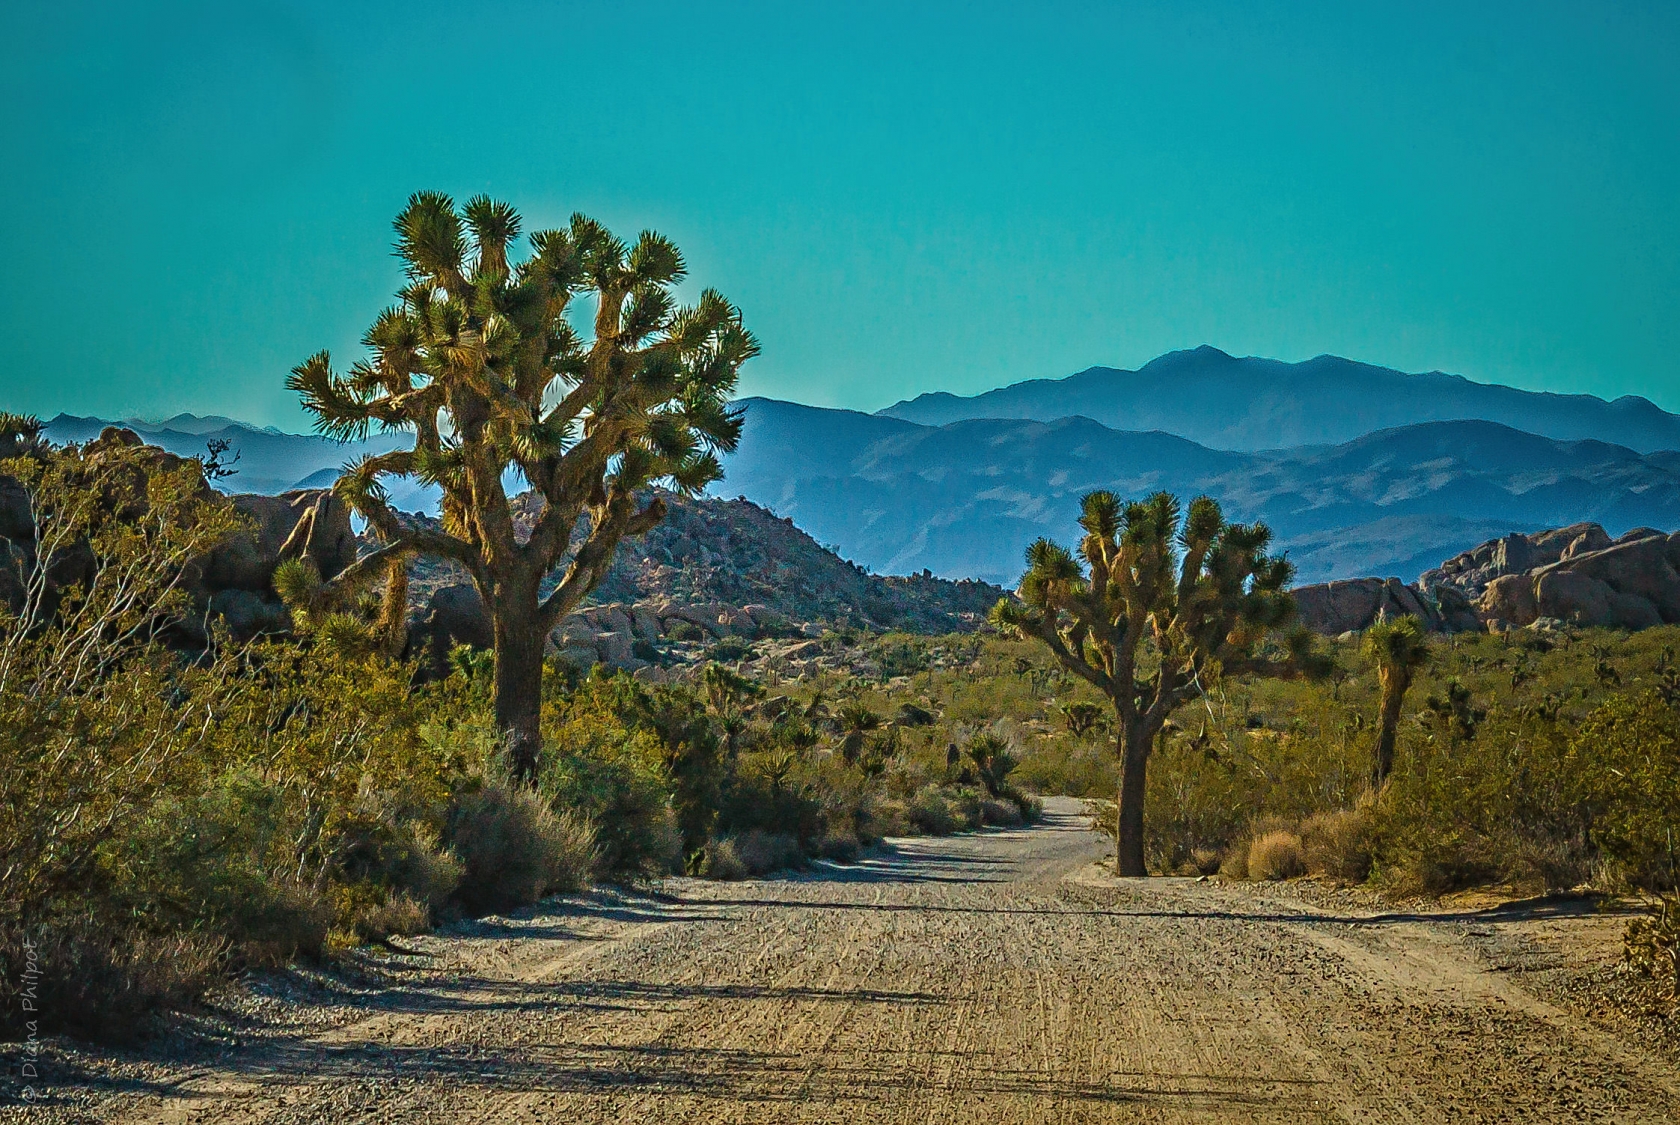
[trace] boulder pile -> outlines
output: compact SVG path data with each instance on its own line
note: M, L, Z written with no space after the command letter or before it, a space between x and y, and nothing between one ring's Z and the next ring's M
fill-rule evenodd
M824 635L824 626L814 622L794 622L764 604L733 606L718 602L681 604L666 600L632 603L612 603L591 606L562 619L548 636L547 651L582 668L599 663L632 671L652 665L674 644L704 645L730 637L745 639L776 637L801 642ZM427 646L431 660L440 663L455 644L490 647L490 622L476 589L469 584L454 584L434 591L426 608L411 613L409 628L411 655L419 655L419 646Z
M1294 592L1302 622L1316 632L1332 635L1361 630L1378 621L1405 615L1417 616L1432 631L1450 632L1568 625L1639 629L1680 621L1680 531L1672 535L1649 528L1636 528L1614 539L1595 523L1581 523L1529 535L1514 534L1486 542L1440 564L1409 585L1396 578L1368 578L1298 587Z
M169 643L190 647L204 645L212 622L219 617L237 641L263 633L288 631L291 617L271 586L274 570L284 559L305 558L326 578L334 577L355 560L359 547L347 506L328 489L297 490L277 496L242 494L226 498L253 526L220 545L190 570L188 591L195 607L168 634ZM28 495L15 478L0 475L0 556L13 564L0 569L0 598L15 604L19 592L3 582L6 576L26 573L35 563L35 525ZM48 582L67 587L85 580L82 555L93 565L85 544L65 550L49 569ZM139 435L126 428L108 427L83 449L95 463L103 452L145 446ZM175 469L184 459L155 447L143 447L148 460L161 469ZM205 497L213 495L207 483L203 485Z

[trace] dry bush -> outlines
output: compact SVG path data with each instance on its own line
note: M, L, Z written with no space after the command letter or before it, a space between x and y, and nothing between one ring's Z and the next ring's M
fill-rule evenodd
M361 944L378 941L393 936L406 936L424 932L429 929L432 921L431 912L427 905L404 892L381 894L371 901L348 901L340 911L340 926L335 939L345 944Z
M830 832L822 837L816 845L815 854L823 858L845 863L853 862L858 858L862 850L862 846L857 836L848 832Z
M1319 813L1306 818L1300 825L1300 836L1307 873L1324 875L1354 883L1362 883L1369 877L1372 865L1372 827L1368 809L1351 809Z
M1636 970L1654 978L1669 1000L1680 1000L1680 894L1669 893L1645 903L1645 913L1630 922L1624 936L1624 951L1627 962Z
M1246 880L1249 876L1248 860L1251 841L1244 839L1235 843L1225 851L1219 865L1219 874L1228 879L1235 880Z
M749 873L741 857L736 840L732 838L710 841L705 847L698 873L706 878L723 881L735 881L748 877Z
M596 863L595 834L591 823L568 811L557 813L539 796L532 792L494 780L459 798L449 820L448 844L461 861L462 874L454 899L468 912L475 915L503 911L535 902L550 893L577 889L588 884Z
M1295 833L1283 830L1272 830L1256 836L1250 846L1247 859L1247 877L1258 880L1282 880L1305 874L1307 870L1301 838Z
M917 793L907 805L906 818L910 827L918 833L934 836L950 835L962 829L964 825L938 790L930 786ZM978 805L976 801L976 822L978 819Z
M908 802L898 798L887 797L871 799L865 806L865 823L868 834L873 840L906 835L911 833L910 807ZM859 833L860 840L864 839L863 832Z
M756 876L783 869L801 866L804 861L804 854L797 839L790 835L770 833L755 829L735 838L736 852L747 875Z
M969 831L982 826L982 793L964 786L954 789L943 789L938 791L938 795L942 798L955 821L957 831Z
M1190 867L1199 875L1211 875L1220 871L1222 857L1218 850L1210 848L1199 848L1192 851Z
M983 826L1006 827L1018 827L1024 822L1022 810L1014 801L987 798L980 801L980 821Z
M187 1008L222 977L226 945L219 939L194 933L155 934L98 927L86 922L25 930L8 928L0 934L0 1032L21 1036L26 1019L37 1021L40 1034L65 1033L79 1038L109 1042L132 1042L146 1031L157 1008Z

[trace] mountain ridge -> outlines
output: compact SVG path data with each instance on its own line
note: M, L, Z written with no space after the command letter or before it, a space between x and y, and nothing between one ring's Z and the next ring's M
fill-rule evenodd
M1251 452L1317 444L1338 444L1374 430L1427 421L1482 419L1561 440L1612 438L1641 452L1680 449L1680 418L1639 395L1625 395L1609 401L1594 395L1525 390L1442 372L1411 373L1325 354L1295 364L1261 357L1235 357L1210 345L1163 354L1135 370L1094 366L1064 378L1026 380L970 396L933 392L897 402L876 414L935 426L966 418L1027 418L1044 421L1077 413L1120 430L1164 429L1215 448Z
M870 433L848 416L841 439L829 440L825 408L747 399L741 448L725 460L727 477L717 491L761 502L875 570L975 577L1007 585L1019 576L1021 550L1039 535L1075 542L1078 497L1093 488L1109 488L1134 498L1163 488L1185 497L1205 492L1219 499L1232 519L1267 521L1298 565L1300 581L1415 572L1487 539L1590 519L1616 529L1680 524L1680 455L1648 454L1597 439L1562 441L1481 420L1430 422L1378 430L1345 443L1260 452L1220 451L1168 432L1121 432L1079 415L1054 419L966 419L939 427L904 423Z

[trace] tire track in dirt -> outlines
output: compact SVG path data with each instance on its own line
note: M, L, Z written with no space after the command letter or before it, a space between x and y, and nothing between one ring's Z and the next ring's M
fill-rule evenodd
M1072 803L1054 801L1044 826L941 840L898 841L895 855L797 877L726 885L672 879L659 896L594 896L424 944L462 975L394 990L373 1012L330 1031L251 1050L167 1094L107 1103L107 1120L202 1125L292 1125L304 1122L836 1122L1152 1122L1676 1120L1680 1086L1673 1066L1486 969L1450 927L1405 917L1379 918L1312 910L1253 890L1178 880L1113 881L1092 866L1104 841L1083 830Z

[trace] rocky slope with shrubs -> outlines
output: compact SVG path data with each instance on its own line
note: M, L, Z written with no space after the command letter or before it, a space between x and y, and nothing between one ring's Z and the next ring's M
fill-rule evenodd
M551 636L551 650L584 667L599 662L631 670L700 656L719 640L781 639L790 651L835 629L943 634L974 630L1005 590L977 580L950 581L930 575L880 576L845 560L784 519L747 500L692 499L665 492L667 518L645 535L621 544L609 574L582 611L563 620ZM411 565L412 634L439 660L454 643L488 644L488 626L464 570L443 560L419 559ZM540 497L528 492L517 499L516 526L527 530L540 512Z

